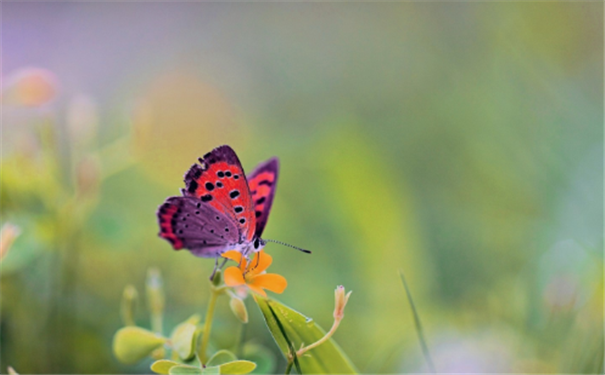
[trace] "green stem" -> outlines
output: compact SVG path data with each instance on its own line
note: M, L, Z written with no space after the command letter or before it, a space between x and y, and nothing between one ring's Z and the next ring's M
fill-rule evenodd
M162 315L158 314L151 314L151 323L152 331L161 335L162 335L163 329L163 322Z
M199 357L202 363L205 364L207 357L206 353L211 331L213 316L218 296L227 288L225 287L216 288L212 286L210 299L207 310L205 320L201 345L198 352Z
M245 329L246 323L241 322L243 323L240 323L236 338L236 342L234 348L234 354L235 354L237 358L241 358L243 353L243 346L245 335Z
M287 375L290 374L293 366L293 361L289 361L285 370L285 374Z

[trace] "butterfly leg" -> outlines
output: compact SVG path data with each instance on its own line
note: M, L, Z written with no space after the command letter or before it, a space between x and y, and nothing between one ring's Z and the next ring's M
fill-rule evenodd
M212 273L209 279L211 280L209 281L213 281L213 280L218 269L219 269L218 264L218 257L216 257L215 260L215 265Z
M227 258L223 259L223 261L219 267L218 262L218 256L215 260L215 265L212 273L210 277L210 281L212 281L217 271L222 269L225 265L228 260Z

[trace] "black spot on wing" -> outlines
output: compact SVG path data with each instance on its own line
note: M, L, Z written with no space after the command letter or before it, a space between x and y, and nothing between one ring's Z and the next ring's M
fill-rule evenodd
M232 190L229 194L229 196L233 199L237 198L240 194L241 193L237 190Z
M201 197L202 202L208 202L212 200L212 195L208 194Z
M187 189L189 193L193 193L197 190L198 186L198 183L194 180L190 180L189 183L188 189Z

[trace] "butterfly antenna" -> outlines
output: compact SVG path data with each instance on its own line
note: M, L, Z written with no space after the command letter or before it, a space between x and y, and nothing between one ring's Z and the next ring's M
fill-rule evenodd
M280 241L268 239L263 239L263 241L267 242L271 242L283 245L284 246L290 247L305 253L309 254L313 253L309 250L304 249L285 243Z

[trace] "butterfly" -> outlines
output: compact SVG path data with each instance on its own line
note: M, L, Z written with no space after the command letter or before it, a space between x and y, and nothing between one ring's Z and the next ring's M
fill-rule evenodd
M181 189L182 196L169 197L158 209L157 214L160 229L159 236L169 242L175 250L186 249L198 257L217 258L226 250L237 250L247 258L250 254L262 250L267 241L261 238L272 206L278 177L279 163L278 158L272 158L258 165L247 177L237 156L231 147L224 145L214 149L199 159L199 163L193 164L184 177L186 188ZM296 248L305 252L310 251Z

